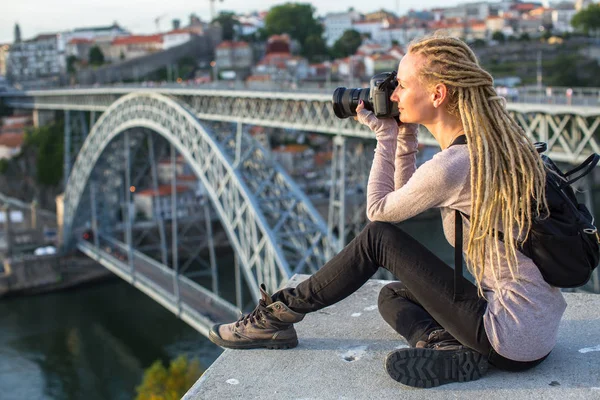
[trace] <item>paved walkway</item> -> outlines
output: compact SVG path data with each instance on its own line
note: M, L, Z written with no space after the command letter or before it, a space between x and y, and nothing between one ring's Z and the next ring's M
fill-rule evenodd
M389 378L382 365L387 352L407 344L382 319L376 307L378 291L386 282L372 280L351 296L338 304L309 315L297 326L300 342L297 348L289 350L226 350L185 396L183 400L216 399L461 399L600 399L600 295L584 294L564 294L569 305L563 319L556 348L545 362L533 370L521 373L511 373L492 370L482 379L474 382L450 384L431 389L415 389L401 385ZM294 277L290 284L294 286L304 277Z

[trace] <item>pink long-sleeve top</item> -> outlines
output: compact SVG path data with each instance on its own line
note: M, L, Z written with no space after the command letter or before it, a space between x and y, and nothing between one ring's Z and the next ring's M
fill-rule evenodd
M454 247L454 209L469 215L471 211L470 158L467 145L455 145L440 152L416 169L417 137L417 125L402 125L399 129L392 120L378 120L371 111L363 110L358 115L359 122L369 126L376 135L377 145L367 187L367 215L370 221L399 222L411 218L430 208L440 208L445 236L449 243ZM509 359L519 361L531 361L539 359L548 354L555 346L559 323L567 305L560 290L546 283L540 272L531 259L518 252L518 275L513 279L505 261L501 264L498 276L494 277L491 266L486 266L482 284L484 295L488 303L484 317L484 327L490 343L497 353ZM463 217L463 235L465 248L468 240L469 221ZM500 242L500 251L504 254L504 244Z

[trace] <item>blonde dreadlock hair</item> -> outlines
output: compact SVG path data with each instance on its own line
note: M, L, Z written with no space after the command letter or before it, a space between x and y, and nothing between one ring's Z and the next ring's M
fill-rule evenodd
M545 168L532 143L506 110L504 98L498 96L493 86L493 77L481 68L473 51L461 40L437 32L433 35L414 41L409 45L408 53L425 55L426 60L419 77L428 85L442 83L446 85L448 98L448 111L461 119L469 150L471 167L470 173L471 195L470 228L466 253L467 266L475 277L480 295L484 296L481 286L487 260L492 269L494 279L499 280L499 268L502 258L506 259L513 280L518 272L517 255L518 245L517 240L523 241L527 238L533 220L548 211L545 195ZM499 240L499 231L503 231L505 248L501 255Z

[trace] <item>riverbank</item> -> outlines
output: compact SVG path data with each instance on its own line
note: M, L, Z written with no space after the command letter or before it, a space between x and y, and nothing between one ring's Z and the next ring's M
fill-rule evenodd
M83 285L116 278L111 272L96 262L82 255L73 254L65 256L55 255L36 256L30 255L11 258L5 258L3 262L4 270L0 277L0 298L12 296L37 294L68 289Z

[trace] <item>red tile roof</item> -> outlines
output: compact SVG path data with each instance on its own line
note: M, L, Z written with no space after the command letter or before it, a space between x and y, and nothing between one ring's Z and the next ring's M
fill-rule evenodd
M136 195L145 196L153 196L151 197L160 196L166 196L172 194L172 188L171 184L166 184L158 186L157 190L152 189L148 189L137 192L136 191ZM191 190L188 186L176 186L176 193L181 193L186 192Z
M127 45L132 44L155 43L162 43L163 39L162 35L159 34L155 35L150 35L146 36L138 35L127 36L115 38L112 43L114 45Z
M12 148L18 148L22 146L25 137L24 133L6 133L0 135L0 146L2 146Z
M244 42L226 41L222 41L217 47L217 49L241 48L245 48L249 47L248 43Z
M93 40L82 38L73 38L67 43L70 44L88 44L93 43Z

